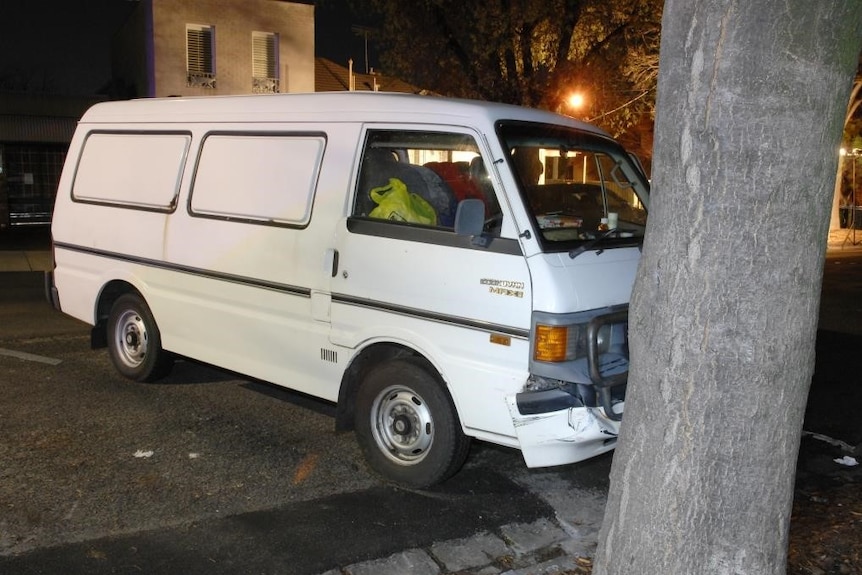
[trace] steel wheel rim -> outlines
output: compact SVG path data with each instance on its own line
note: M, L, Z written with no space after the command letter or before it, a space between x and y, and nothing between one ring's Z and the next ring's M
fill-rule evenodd
M420 462L425 458L433 442L434 430L432 415L424 399L414 391L404 386L390 386L382 391L375 399L371 413L372 433L377 446L390 460L402 465L412 465Z
M117 356L124 365L134 368L141 365L147 353L148 339L146 326L142 317L132 309L123 312L117 321L117 328L115 334Z

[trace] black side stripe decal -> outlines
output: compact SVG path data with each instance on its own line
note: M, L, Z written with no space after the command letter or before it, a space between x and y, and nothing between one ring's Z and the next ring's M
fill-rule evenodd
M105 250L96 249L60 242L55 242L53 247L97 256L176 272L208 278L281 292L304 297L310 297L311 289L237 275L170 263L163 261L117 253Z
M281 292L293 295L309 298L311 294L311 289L219 272L118 253L105 250L90 248L62 242L54 242L55 248L98 256L166 270ZM488 332L500 333L523 339L529 339L529 330L434 312L341 294L333 293L331 297L333 303L373 309L391 313Z
M410 317L414 317L437 322L455 325L488 332L501 333L519 338L528 339L530 331L514 327L474 320L457 316L437 313L410 307L402 306L340 294L332 293L332 303L337 303L380 310Z

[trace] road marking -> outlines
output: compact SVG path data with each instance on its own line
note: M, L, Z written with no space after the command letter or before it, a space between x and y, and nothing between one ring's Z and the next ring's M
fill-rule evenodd
M61 364L62 360L18 351L0 348L0 355L4 356L13 357L23 360L43 363L51 365L56 365Z

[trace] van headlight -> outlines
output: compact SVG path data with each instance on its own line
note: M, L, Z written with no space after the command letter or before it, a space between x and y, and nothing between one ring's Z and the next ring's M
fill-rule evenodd
M628 305L616 306L566 314L557 314L535 311L532 316L531 327L532 344L528 379L525 385L525 391L542 391L557 388L578 398L587 407L602 407L607 417L617 422L622 418L614 409L614 404L624 399L628 372Z
M534 361L547 362L557 362L572 361L586 356L588 352L588 330L589 322L561 325L542 323L537 321L534 327L534 340L533 357ZM607 351L611 340L611 325L604 325L599 328L597 335L597 346L599 354Z

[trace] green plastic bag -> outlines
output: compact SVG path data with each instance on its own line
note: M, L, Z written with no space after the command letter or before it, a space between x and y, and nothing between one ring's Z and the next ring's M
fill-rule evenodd
M414 193L410 193L402 180L395 178L390 178L388 185L375 188L370 191L371 198L378 205L369 213L369 217L405 222L433 225L437 224L437 217L434 208L422 197Z

